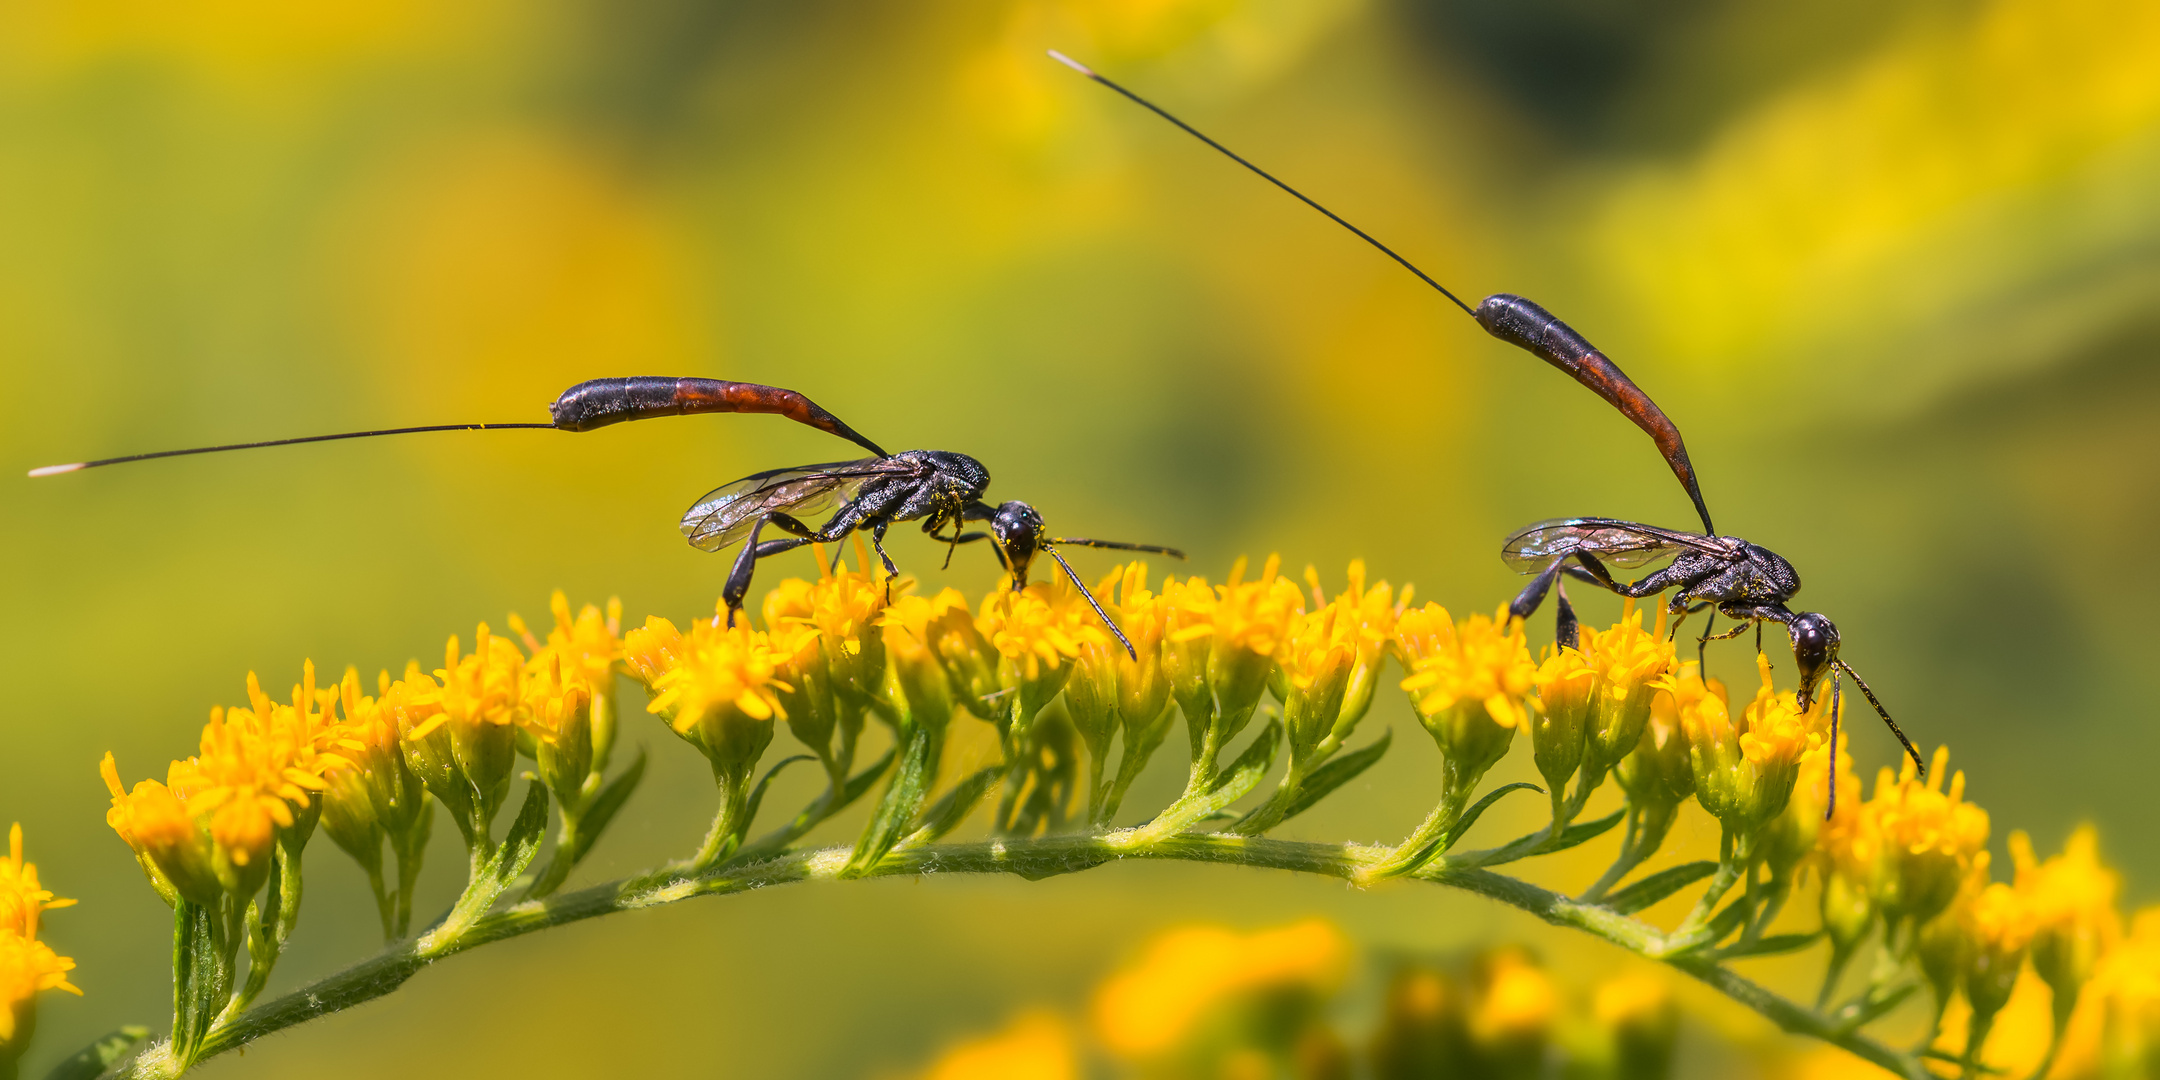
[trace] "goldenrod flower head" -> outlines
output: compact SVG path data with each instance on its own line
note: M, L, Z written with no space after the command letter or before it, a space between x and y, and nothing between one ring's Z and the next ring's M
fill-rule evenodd
M254 673L247 677L251 708L215 708L201 735L199 755L173 765L167 783L198 822L207 817L213 868L227 892L242 900L253 895L270 873L269 851L281 830L304 836L313 828L319 808L314 795L328 786L322 775L333 767L350 763L340 754L323 750L335 737L316 690L313 665L304 665L305 683L294 687L292 705L275 704L264 694Z
M882 615L887 651L895 658L896 672L904 681L912 677L925 692L935 692L936 683L920 665L933 664L945 678L945 690L977 717L990 721L1000 715L997 704L1002 693L998 672L1001 656L983 634L963 594L948 587L932 597L901 596Z
M339 846L366 867L378 865L381 833L387 831L402 835L416 824L426 796L420 782L407 766L400 746L396 719L383 702L362 692L357 669L348 668L335 692L341 717L331 730L340 754L347 763L327 769L323 777L328 785L322 796L322 826ZM389 687L388 672L382 672L377 685L387 694Z
M948 587L932 597L900 596L880 616L886 655L890 658L894 675L914 714L940 724L949 719L954 696L953 681L947 677L945 650L956 644L954 661L961 669L958 678L981 678L986 670L995 675L988 658L980 655L981 636L975 629L964 595ZM958 634L958 642L947 641Z
M924 1075L924 1080L1074 1080L1081 1075L1077 1040L1069 1024L1055 1012L1037 1009L1019 1014L1005 1030L987 1037L965 1040L946 1049Z
M1534 684L1537 668L1529 655L1522 621L1508 616L1503 605L1491 618L1477 613L1455 625L1444 608L1429 602L1420 613L1406 614L1401 625L1421 635L1417 646L1400 637L1413 660L1411 673L1400 683L1403 689L1411 691L1419 714L1430 717L1469 702L1481 706L1493 723L1509 728L1519 727L1527 718L1522 700Z
M1621 619L1607 630L1582 627L1580 649L1586 666L1594 672L1596 680L1590 719L1590 751L1601 766L1608 767L1635 748L1657 689L1657 680L1671 671L1676 661L1674 645L1665 639L1665 612L1661 606L1655 626L1647 632L1642 628L1642 614L1631 597L1624 601Z
M0 930L0 1053L6 1053L20 1031L29 1027L34 1020L34 996L41 991L56 989L80 995L81 990L68 982L66 973L75 967L74 960L58 956L46 943Z
M1128 745L1138 745L1147 739L1145 732L1166 713L1172 684L1164 668L1164 651L1170 611L1167 598L1149 590L1146 563L1134 561L1108 572L1097 584L1095 595L1134 647L1131 654L1107 638L1089 644L1081 651L1073 678L1067 683L1066 700L1076 725L1093 746L1107 747L1109 731L1122 722Z
M1624 757L1615 769L1615 778L1632 801L1644 807L1673 807L1694 794L1694 776L1686 733L1680 719L1678 701L1670 692L1661 690L1653 696L1652 707L1633 752Z
M899 596L913 586L910 578L887 580L872 563L858 539L858 567L823 573L816 582L788 578L764 600L763 611L768 629L777 633L786 625L814 628L831 677L839 691L865 700L882 692L885 667L882 635L878 632L879 618L891 597Z
M1538 697L1528 716L1535 763L1553 793L1559 792L1581 764L1585 752L1597 673L1578 649L1548 645L1534 677Z
M1951 776L1947 793L1942 787L1947 768L1947 748L1938 749L1927 783L1920 782L1909 758L1894 780L1888 768L1879 771L1875 794L1862 809L1863 829L1873 833L1880 863L1874 875L1877 903L1893 922L1903 918L1924 923L1949 905L1986 841L1990 825L1986 811L1963 800L1964 778L1962 771Z
M609 598L605 611L590 604L583 605L573 615L566 594L556 589L550 596L550 610L554 623L544 642L534 637L521 618L513 612L508 619L509 625L524 641L535 665L546 664L551 656L560 658L567 672L582 677L594 694L605 696L612 688L614 664L622 657L621 623L622 607L619 598Z
M1330 600L1324 595L1316 569L1307 567L1306 580L1315 608L1291 612L1275 657L1282 685L1278 690L1295 747L1301 742L1308 747L1328 736L1345 737L1369 709L1388 645L1393 637L1397 615L1392 588L1385 581L1368 588L1363 560L1353 560L1348 567L1348 587Z
M1969 946L1965 956L1964 989L1975 1014L1976 1025L1985 1018L1990 1018L2007 1003L2022 967L2034 930L2033 912L2023 898L2009 885L1995 882L1980 890L1960 911L1960 922Z
M1599 983L1592 997L1592 1016L1609 1046L1611 1076L1625 1078L1670 1076L1677 1039L1679 1012L1669 981L1646 973L1630 973Z
M1417 713L1447 757L1460 782L1472 783L1505 753L1516 731L1528 721L1524 698L1533 687L1537 669L1528 651L1522 620L1509 617L1504 606L1491 617L1475 614L1457 624L1438 604L1427 603L1422 610L1406 612L1398 622L1396 643L1410 661L1411 672L1399 685L1410 694Z
M743 626L723 627L701 620L679 643L680 651L672 664L651 681L655 695L647 710L666 719L675 732L699 747L719 767L746 766L771 738L773 720L784 715L777 672L818 630L804 625L770 634Z
M1783 811L1798 775L1800 756L1821 737L1811 730L1820 718L1826 728L1827 708L1801 714L1793 693L1775 691L1766 655L1757 656L1762 685L1737 722L1731 717L1725 687L1716 680L1704 681L1694 663L1682 663L1678 674L1660 679L1660 687L1672 695L1688 739L1698 801L1736 835L1751 832Z
M1161 591L1160 606L1164 621L1163 670L1170 683L1172 693L1189 715L1206 713L1208 706L1209 692L1207 680L1208 662L1213 640L1217 592L1204 578L1193 576L1182 580L1166 576Z
M485 622L477 626L472 653L462 653L458 636L447 637L443 665L430 680L414 665L408 667L406 678L392 688L388 703L397 718L409 767L463 820L486 822L507 796L515 765L518 724L523 714L525 658L512 641L492 634Z
M1497 1065L1498 1076L1533 1075L1559 1005L1558 993L1550 978L1519 948L1503 948L1481 956L1473 974L1478 998L1471 1011L1468 1029L1472 1040L1482 1051L1481 1056Z
M1667 980L1645 973L1631 973L1607 980L1598 985L1593 995L1592 1014L1599 1025L1614 1031L1662 1032L1669 1044L1678 1015L1670 984ZM1624 1070L1621 1075L1636 1075Z
M2105 1053L2110 1064L2120 1062L2123 1076L2150 1075L2149 1063L2160 1054L2160 906L2143 908L2133 919L2129 933L2104 955L2080 997L2078 1008L2065 1041L2070 1045L2061 1057L2063 1067L2052 1075L2092 1076L2100 1071L2094 1067L2076 1072L2076 1065ZM2113 1046L2098 1046L2104 1040Z
M660 675L678 665L683 657L686 644L684 637L671 621L657 616L648 616L644 624L624 635L623 660L631 675L649 689Z
M1280 555L1271 554L1264 564L1259 580L1244 581L1248 561L1242 557L1235 563L1226 583L1218 588L1213 609L1206 615L1210 633L1207 664L1207 683L1214 694L1221 716L1247 716L1263 692L1277 651L1283 643L1292 619L1304 611L1303 597L1296 584L1280 575ZM1189 625L1178 633L1190 634L1198 628Z
M1097 1031L1108 1048L1124 1058L1148 1058L1177 1047L1207 1014L1248 995L1286 988L1330 989L1340 982L1347 966L1348 946L1340 931L1324 920L1314 919L1244 935L1219 926L1193 926L1169 930L1151 940L1136 963L1105 981L1097 990L1093 1010Z
M581 748L590 757L589 734L590 711L595 689L587 679L587 670L572 657L544 650L531 664L526 665L514 720L540 744L563 752Z
M57 898L40 884L36 865L26 861L23 849L23 833L20 823L14 823L9 830L7 856L0 859L0 936L11 933L26 939L36 939L41 912L75 905L75 900Z
M1848 810L1856 810L1861 798L1861 784L1853 769L1846 730L1840 729L1834 755L1827 740L1818 740L1802 754L1798 774L1786 806L1765 832L1764 859L1774 879L1782 879L1801 869L1804 863L1819 850L1831 783L1836 783L1838 811L1849 816ZM1828 773L1833 756L1838 764L1838 775L1833 782Z
M975 626L998 656L998 676L1001 689L1018 691L1020 714L1027 717L1054 698L1072 672L1071 662L1087 644L1103 644L1110 640L1093 611L1074 589L1061 580L1034 583L1019 592L997 589L982 598Z
M2121 886L2120 875L2102 865L2097 856L2097 831L2088 823L2073 831L2062 853L2043 862L2036 861L2029 837L2022 831L2012 832L2008 843L2016 868L2016 887L2031 911L2035 926L2032 954L2035 968L2061 999L2072 997L2093 972L2100 958L2122 935L2116 905Z
M225 891L212 866L210 838L172 788L156 780L139 781L132 790L123 788L112 752L108 752L100 762L100 773L112 795L106 821L132 850L155 888L170 903L180 897L205 906L216 904ZM174 762L172 768L177 772L181 763Z
M589 668L572 655L546 648L528 665L516 716L521 730L531 737L533 753L541 780L566 806L577 806L597 758L594 716L595 689L588 680Z
M1467 1045L1467 996L1445 972L1424 964L1406 964L1395 972L1386 988L1382 1018L1371 1049L1372 1075L1391 1079L1409 1077L1466 1075L1481 1064L1472 1060Z
M485 622L477 626L473 653L461 655L459 638L452 634L446 642L444 667L433 672L440 685L421 701L435 706L436 711L403 736L408 739L423 739L440 726L450 726L454 732L489 727L508 729L518 721L524 681L525 659L512 641L492 634Z

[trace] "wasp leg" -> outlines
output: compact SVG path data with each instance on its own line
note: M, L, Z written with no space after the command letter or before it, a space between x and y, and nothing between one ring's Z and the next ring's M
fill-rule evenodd
M722 598L726 607L726 626L732 628L751 584L760 545L759 537L770 516L764 516L755 521L732 567L723 589Z
M766 519L768 523L794 536L809 539L815 539L817 532L790 514L776 511L768 514Z
M1540 571L1509 605L1510 615L1517 618L1527 618L1542 604L1543 600L1571 556L1562 556Z
M886 592L886 602L890 605L892 581L898 574L897 566L881 545L890 523L889 519L880 519L870 530L873 546L886 572L885 588Z
M1712 606L1709 602L1689 603L1688 597L1684 593L1675 596L1667 605L1667 611L1672 620L1668 625L1668 641L1676 641L1679 628L1687 618Z
M1579 621L1567 597L1563 580L1557 585L1555 640L1559 649L1579 648L1580 630Z
M1761 620L1746 620L1738 622L1731 630L1715 635L1709 633L1717 612L1713 611L1710 617L1713 622L1706 622L1704 633L1698 640L1698 663L1703 665L1707 642L1727 640L1743 635L1750 628L1751 622L1757 632L1759 653Z
M936 537L948 541L948 555L940 570L949 568L952 555L959 545L977 542L991 539L990 534L983 532L970 532L966 533L957 533L952 537ZM1002 550L993 543L991 548L1000 561L1001 566L1008 566Z

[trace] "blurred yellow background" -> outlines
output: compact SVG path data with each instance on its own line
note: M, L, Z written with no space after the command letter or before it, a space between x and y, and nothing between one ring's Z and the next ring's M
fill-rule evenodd
M539 2L14 0L0 4L0 369L12 407L0 446L16 468L159 448L405 424L534 419L571 382L619 374L713 375L799 388L884 445L967 451L1062 532L1183 545L1212 577L1243 551L1339 570L1351 556L1459 611L1490 609L1518 586L1494 554L1501 534L1532 519L1598 513L1691 528L1688 507L1641 433L1340 230L1158 121L1043 58L1055 46L1156 99L1392 244L1458 293L1522 292L1573 323L1657 397L1685 431L1719 525L1791 557L1861 671L1920 743L1952 742L1974 798L2052 852L2078 820L2097 820L2135 908L2160 889L2151 783L2160 428L2160 9L2145 0L1910 0L1761 6L1734 0L976 0L972 3ZM848 456L846 446L771 417L645 423L572 438L549 432L437 435L168 462L7 485L0 820L24 820L53 887L85 902L49 928L89 996L43 1004L37 1068L120 1021L164 1025L169 918L103 820L96 759L110 748L128 776L159 773L252 669L282 687L302 660L392 669L509 610L541 615L550 588L678 619L709 611L726 566L682 544L674 520L698 493L755 469ZM1620 955L1427 886L1376 889L1194 866L1127 866L1056 880L889 881L775 891L583 925L462 958L389 998L211 1065L215 1075L336 1077L511 1067L536 1078L635 1070L801 1078L905 1069L1032 1001L1068 1011L1149 930L1202 917L1253 927L1319 913L1370 949L1449 949L1495 934L1541 943L1561 976L1611 971ZM656 768L583 877L620 873L693 848L711 807L706 768L649 724ZM1393 840L1429 807L1434 750L1414 738L1287 835ZM354 869L317 844L306 920L274 992L367 953L376 924ZM911 528L889 546L907 572L978 591L997 576L986 552L965 552L949 572ZM1718 1033L1762 1034L1736 1016L1683 1035L1686 1075L1746 1075ZM424 909L455 892L455 831L439 828ZM1536 872L1577 889L1600 869L1587 853ZM1527 799L1485 819L1492 835L1543 823ZM1895 746L1865 723L1854 740L1870 770ZM1727 645L1711 664L1744 677L1748 650Z

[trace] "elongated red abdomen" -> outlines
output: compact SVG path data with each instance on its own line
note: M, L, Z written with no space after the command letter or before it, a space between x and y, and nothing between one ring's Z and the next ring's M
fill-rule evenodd
M570 387L549 407L556 427L570 431L585 431L616 423L655 417L717 412L771 413L847 439L882 457L887 452L805 396L793 390L759 384L711 379L643 376L590 380Z
M1530 300L1511 294L1496 294L1482 300L1473 315L1490 334L1525 349L1575 378L1649 433L1698 510L1706 534L1716 535L1680 432L1653 400L1609 359L1572 328Z

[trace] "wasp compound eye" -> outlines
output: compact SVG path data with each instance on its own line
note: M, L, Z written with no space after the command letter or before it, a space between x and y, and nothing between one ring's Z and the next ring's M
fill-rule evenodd
M1793 617L1788 625L1796 662L1800 670L1799 704L1804 710L1811 703L1816 686L1837 658L1839 635L1833 623L1820 613L1802 612Z

